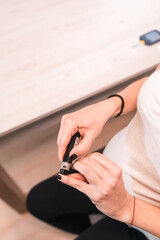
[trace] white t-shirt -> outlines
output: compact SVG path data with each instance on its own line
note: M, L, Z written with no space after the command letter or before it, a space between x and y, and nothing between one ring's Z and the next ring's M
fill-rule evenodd
M137 198L141 199L154 205L160 207L160 70L151 75L146 81L143 85L139 93L137 104L137 111L135 115L127 127L126 127L113 137L106 147L103 154L120 166L123 172L123 178L125 187L130 194L134 194ZM160 239L142 230L148 239Z

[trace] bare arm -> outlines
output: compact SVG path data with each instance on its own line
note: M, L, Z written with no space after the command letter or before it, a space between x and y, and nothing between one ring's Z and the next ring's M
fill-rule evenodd
M138 199L136 199L135 212L134 218L133 225L145 230L159 237L160 237L160 208L152 205L142 200Z
M123 114L125 114L132 111L136 110L137 106L137 100L139 92L142 86L147 79L149 77L145 77L131 84L119 93L124 99L125 104ZM112 116L116 116L120 110L121 106L121 100L119 98L115 97L114 99L111 99L115 102L116 110L113 114ZM156 69L155 71L159 70L160 68L160 64L159 64Z
M60 160L62 160L64 154L67 146L72 136L79 130L82 139L79 144L72 149L71 154L75 154L78 156L85 154L88 151L96 137L99 135L104 125L108 120L110 118L116 116L120 112L121 106L121 100L117 97L113 97L89 106L88 106L77 111L63 116L57 140L59 156ZM124 109L123 114L136 110L137 104L137 98L140 90L144 82L146 81L147 77L135 82L131 84L119 93L124 99L125 105ZM160 65L159 65L156 70L160 69Z
M149 77L146 77L134 82L127 87L125 89L118 93L120 95L123 97L125 103L123 113L124 114L131 112L135 110L136 110L137 106L137 100L139 92L143 84L146 80ZM116 106L116 110L113 114L112 117L116 116L120 111L122 102L121 101L119 98L115 97L116 98L112 98L111 101L114 101Z

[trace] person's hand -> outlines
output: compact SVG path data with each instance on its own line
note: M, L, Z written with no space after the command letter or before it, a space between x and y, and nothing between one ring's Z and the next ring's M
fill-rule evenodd
M80 173L71 174L67 176L65 175L60 175L61 181L66 184L77 189L87 195L99 210L106 215L123 222L130 223L132 218L133 208L133 198L126 190L124 186L122 176L122 172L119 166L114 163L109 159L103 155L99 153L94 153L82 158L81 158L76 162L74 163L73 168Z
M88 151L96 137L99 135L104 125L109 118L116 112L118 103L121 104L121 101L117 98L112 98L89 106L81 109L81 110L68 114L67 114L62 117L61 124L59 132L57 141L58 147L58 156L61 161L63 157L66 150L66 148L72 136L78 131L80 132L81 138L80 143L72 149L70 155L75 154L78 156L80 156L88 152Z

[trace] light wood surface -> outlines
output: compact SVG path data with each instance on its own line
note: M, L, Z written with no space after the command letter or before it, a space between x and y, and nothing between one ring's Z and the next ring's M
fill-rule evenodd
M1 17L0 26L0 134L2 135L19 127L49 114L55 112L96 93L103 89L107 89L129 77L145 71L159 62L160 58L160 52L157 44L153 46L149 47L142 45L136 47L140 35L155 28L159 29L160 15L160 7L159 0L136 0L132 1L124 0L119 1L105 0L37 0L0 0L0 15Z

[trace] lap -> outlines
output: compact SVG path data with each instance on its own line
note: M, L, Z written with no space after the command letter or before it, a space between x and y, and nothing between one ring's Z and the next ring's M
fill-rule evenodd
M27 200L27 207L30 212L34 215L42 220L66 230L80 234L77 240L86 240L90 239L95 240L99 239L104 240L117 240L121 239L126 240L146 240L145 236L137 230L130 228L125 224L121 222L112 219L108 217L106 217L93 225L89 226L87 221L85 217L80 218L80 216L86 215L94 213L99 213L95 206L87 196L75 189L69 186L65 185L59 181L53 176L35 186L28 195ZM68 216L66 215L71 215L71 219L63 218L63 216ZM77 225L81 225L79 224L85 225L77 229ZM66 222L70 222L71 226L66 225ZM58 219L61 215L62 219Z
M32 189L28 195L26 204L28 209L32 214L44 219L44 220L48 220L49 219L53 216L53 217L74 213L82 213L80 214L87 213L95 213L99 212L96 208L95 206L87 196L75 189L69 186L65 185L59 181L53 176L35 186Z

